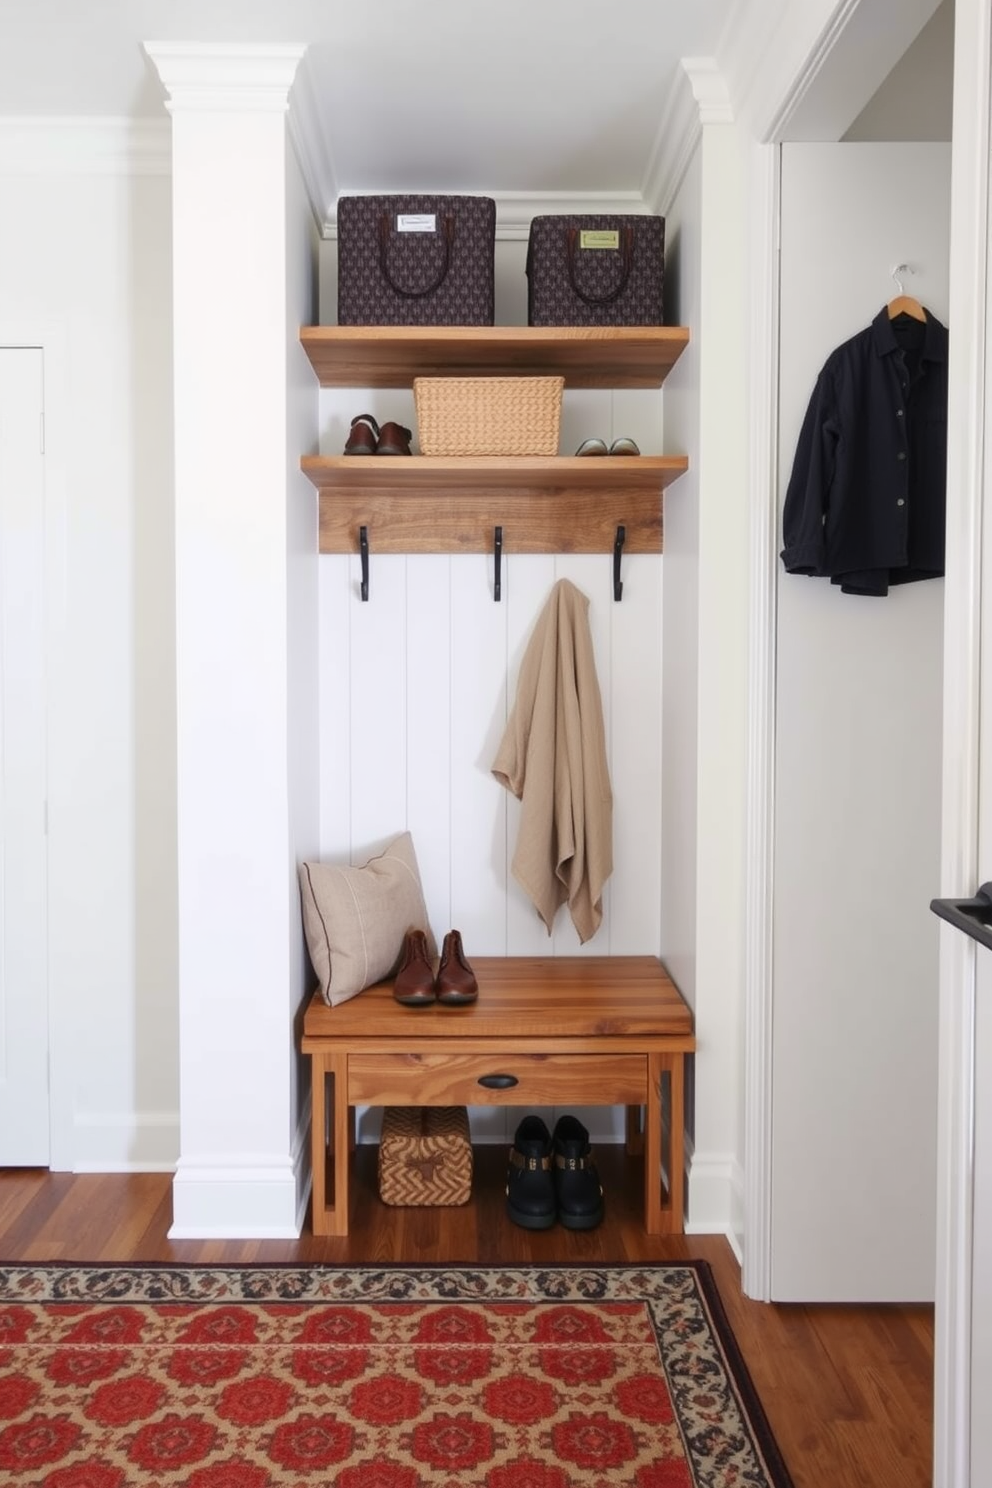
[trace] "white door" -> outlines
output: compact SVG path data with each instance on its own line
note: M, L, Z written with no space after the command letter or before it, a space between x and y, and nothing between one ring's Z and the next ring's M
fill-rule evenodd
M46 1165L49 1160L46 791L46 693L43 411L43 355L40 349L0 349L0 1165Z
M934 1287L938 992L938 931L928 906L939 874L943 579L897 586L884 598L844 594L827 580L785 573L778 565L776 724L771 1294L775 1300L878 1302L932 1299ZM780 474L783 498L803 417L820 367L837 345L866 328L897 290L890 271L899 262L912 266L903 287L948 324L950 149L949 145L799 144L782 147Z

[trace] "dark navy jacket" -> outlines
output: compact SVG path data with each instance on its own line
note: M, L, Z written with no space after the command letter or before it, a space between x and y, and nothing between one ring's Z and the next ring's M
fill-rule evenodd
M828 358L820 373L802 426L784 506L782 559L787 572L828 577L846 593L885 595L889 585L941 576L944 570L947 416L947 329L928 312L925 324L902 314L891 321L884 307L869 327L838 347Z

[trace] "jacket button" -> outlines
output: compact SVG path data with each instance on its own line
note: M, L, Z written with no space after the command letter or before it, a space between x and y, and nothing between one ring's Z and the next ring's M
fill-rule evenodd
M903 451L899 451L897 454L897 459L901 461L906 460L906 453Z
M896 411L896 418L904 418L904 410L900 409Z
M902 507L906 504L904 498L898 498L896 503L898 507Z

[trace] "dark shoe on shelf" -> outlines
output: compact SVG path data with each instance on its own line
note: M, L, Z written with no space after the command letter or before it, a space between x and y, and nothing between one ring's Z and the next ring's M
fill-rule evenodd
M352 419L348 438L344 450L344 455L375 455L380 434L379 426L373 415L363 414Z
M552 1171L552 1140L546 1124L540 1117L531 1115L524 1118L517 1127L513 1146L510 1150L506 1192L508 1213L516 1224L526 1229L539 1230L553 1227L556 1217L555 1180Z
M614 440L610 447L609 452L610 456L636 456L640 454L637 444L631 438L623 437Z
M585 439L576 451L576 456L605 456L607 453L607 446L604 440L597 437Z
M428 949L426 934L420 930L406 932L400 966L395 978L393 996L399 1003L409 1006L420 1006L435 1002L434 972Z
M410 442L412 438L412 431L395 422L386 422L381 428L375 452L379 455L411 455Z
M476 1001L478 994L478 984L472 968L464 954L460 932L454 929L445 936L436 981L436 995L439 1002L446 1005L462 1005Z
M554 1185L558 1217L563 1226L570 1229L590 1229L600 1224L604 1215L603 1193L589 1141L588 1131L576 1117L562 1116L557 1121L553 1135Z

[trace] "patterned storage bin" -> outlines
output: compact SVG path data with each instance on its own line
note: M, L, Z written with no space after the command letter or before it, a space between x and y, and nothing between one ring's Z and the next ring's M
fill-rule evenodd
M384 1203L394 1206L450 1206L465 1204L470 1199L473 1164L467 1109L463 1107L388 1107L384 1108L378 1158L379 1195Z
M528 323L533 326L632 325L663 325L663 293L665 229L664 217L648 215L562 215L538 215L531 222L526 267L528 282Z
M338 324L345 325L493 325L494 313L495 200L474 196L372 195L340 197L337 206L338 254Z

